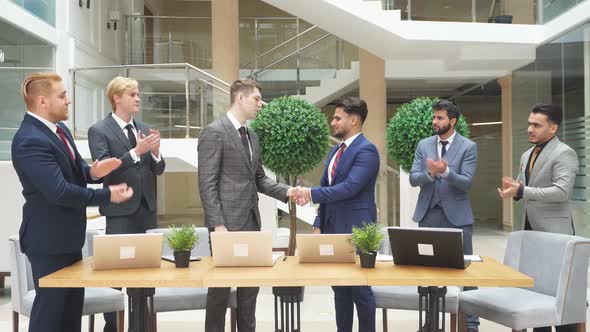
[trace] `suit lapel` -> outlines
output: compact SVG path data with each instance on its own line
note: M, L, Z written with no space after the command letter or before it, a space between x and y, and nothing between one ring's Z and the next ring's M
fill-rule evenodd
M529 183L532 184L539 171L541 167L550 157L550 155L557 146L558 146L560 142L558 138L554 137L551 141L549 141L538 156L535 162L532 170L529 176ZM527 163L530 157L530 152L527 161ZM534 148L530 150L532 154Z
M450 164L456 156L461 147L464 142L464 139L462 135L461 135L457 132L453 141L451 145L447 151L444 159L448 162L446 163Z
M221 121L226 130L227 134L239 152L248 168L252 171L252 167L251 163L239 137L238 138L239 134L227 116L225 115L221 117ZM252 147L253 146L253 142L251 142ZM254 150L253 153L254 156Z
M71 158L66 146L57 135L57 134L51 131L45 124L31 116L26 113L25 118L29 119L30 122L43 132L55 143L70 162L70 163L76 169L76 164ZM75 146L70 140L70 145ZM75 149L73 152L76 157Z
M364 141L365 139L362 133L351 143L351 145L345 149L341 156L336 169L332 182L335 183L335 179L342 173L342 170L346 169L349 163L352 162L353 158L360 146ZM336 151L339 149L337 147Z
M123 132L123 131L111 114L109 114L104 119L107 126L110 128L114 135L120 142L122 144L126 147L127 150L131 150L132 148L131 144L128 138Z

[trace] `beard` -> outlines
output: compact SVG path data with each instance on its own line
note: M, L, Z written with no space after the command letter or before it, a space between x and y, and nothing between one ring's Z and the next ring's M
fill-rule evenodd
M448 125L443 127L439 127L439 128L437 131L433 125L433 130L435 134L440 136L445 134L451 129L451 125L450 124Z

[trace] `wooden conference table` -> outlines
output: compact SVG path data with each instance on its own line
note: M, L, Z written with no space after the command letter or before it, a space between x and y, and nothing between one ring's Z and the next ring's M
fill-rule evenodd
M163 261L161 268L110 270L92 270L92 256L40 279L40 287L126 287L130 302L129 323L129 331L148 331L146 310L149 298L154 292L154 288L165 287L191 288L196 287L215 287L328 286L427 286L431 296L435 296L439 287L454 286L532 287L535 283L533 279L488 257L482 257L484 262L473 262L466 270L445 268L395 265L391 262L377 262L375 269L363 269L357 264L311 263L299 264L297 257L279 258L273 267L214 267L212 257L203 257L201 262L191 262L189 268L179 269L175 268L173 263Z

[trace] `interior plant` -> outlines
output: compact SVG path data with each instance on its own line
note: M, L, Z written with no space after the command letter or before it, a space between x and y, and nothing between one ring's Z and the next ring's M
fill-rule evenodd
M196 245L198 242L198 237L195 231L195 226L191 224L186 224L179 227L172 225L169 226L170 231L166 237L169 247L173 250L176 267L180 268L189 266L191 251Z
M381 226L374 222L363 222L362 227L353 226L352 230L351 239L352 244L356 247L359 252L361 267L366 268L374 268L376 256L379 249L384 238L384 234L381 230Z
M260 141L262 161L263 165L286 180L288 185L295 186L299 176L313 169L317 164L321 162L328 152L330 129L325 115L315 106L301 98L290 96L277 98L261 109L250 126L258 136ZM288 255L294 255L297 216L295 202L289 202L290 226L290 233Z
M412 166L416 148L420 140L429 137L433 135L432 124L433 115L432 106L441 99L437 98L425 97L419 97L399 107L387 126L386 139L387 147L390 158L396 162L405 172L409 173ZM469 137L469 128L464 116L461 114L454 129L465 137Z

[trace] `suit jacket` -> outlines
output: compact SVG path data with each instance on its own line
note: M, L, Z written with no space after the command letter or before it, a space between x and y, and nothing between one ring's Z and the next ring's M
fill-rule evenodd
M88 132L88 142L93 160L101 160L112 157L120 158L123 164L103 179L105 186L123 183L127 183L134 190L133 197L129 200L119 204L111 203L100 208L101 214L109 217L130 215L137 210L141 202L141 198L144 197L150 210L156 211L157 203L155 193L154 176L161 175L164 171L166 165L163 157L158 164L148 152L142 155L139 162L135 163L129 152L132 148L128 138L110 113L102 120L91 127ZM149 133L149 126L139 120L134 120L136 129L144 133Z
M328 155L319 187L311 188L311 195L313 203L319 203L318 214L314 222L314 227L320 227L322 234L328 230L337 233L351 233L353 225L359 227L365 222L377 222L377 214L375 200L375 186L380 164L378 149L360 133L341 155L331 185L328 176L328 168L331 160L340 147L336 145Z
M435 135L420 141L417 147L413 164L410 174L410 183L413 187L420 186L420 192L413 217L414 221L419 223L427 213L434 195L434 191L438 189L442 207L450 223L456 226L461 226L473 224L474 220L468 194L471 188L477 165L477 148L474 142L464 137L457 132L453 141L443 159L448 162L449 175L445 178L438 176L433 179L429 177L427 167L427 159L438 160L437 145L437 136Z
M239 134L228 117L224 115L204 128L198 140L198 167L199 191L205 215L205 225L210 228L219 225L225 225L228 230L239 230L246 224L249 215L253 210L260 226L260 214L258 208L258 191L286 203L288 186L277 183L266 176L261 163L259 140L257 136L253 131L249 130L250 143L252 151L252 157L251 161L241 141Z
M526 151L521 157L518 180L525 184L523 195L524 205L523 218L528 217L529 222L534 230L567 234L574 234L571 210L569 202L573 189L578 168L578 158L576 152L558 139L554 137L543 149L539 155L529 176L529 182L525 183L525 172L527 164L534 147Z
M85 241L86 219L86 207L107 204L110 200L110 190L106 189L95 190L86 188L87 183L94 182L90 176L90 168L79 154L69 131L63 123L56 124L62 128L73 150L76 160L72 162L66 147L59 137L38 119L26 114L12 141L12 162L22 185L25 202L23 209L23 218L19 233L21 249L25 254L50 255L79 252Z

